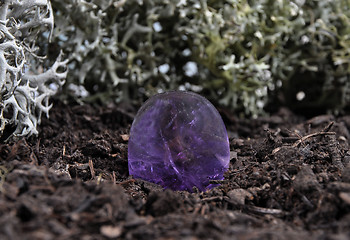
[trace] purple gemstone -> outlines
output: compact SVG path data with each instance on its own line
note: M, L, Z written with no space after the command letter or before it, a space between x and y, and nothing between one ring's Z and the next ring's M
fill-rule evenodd
M230 160L228 135L222 119L215 107L205 98L197 94L190 92L173 91L156 95L150 98L139 110L131 127L128 148L128 157L129 173L136 178L140 178L174 190L185 190L192 191L194 186L203 191L211 188L217 185L210 184L209 180L222 180L224 172L227 170Z

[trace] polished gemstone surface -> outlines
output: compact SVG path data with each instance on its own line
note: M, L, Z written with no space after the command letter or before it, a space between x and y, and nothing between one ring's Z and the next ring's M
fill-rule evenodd
M193 187L197 187L200 191L204 191L217 185L210 184L210 180L222 180L224 172L227 170L229 163L229 143L226 129L222 119L215 107L205 98L195 93L179 91L173 91L156 95L150 98L139 110L131 127L128 148L128 159L129 173L135 178L140 178L174 190L183 190L192 191Z

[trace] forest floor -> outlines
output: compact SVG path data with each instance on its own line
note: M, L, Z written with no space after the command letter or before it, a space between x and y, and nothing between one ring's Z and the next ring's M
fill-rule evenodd
M152 239L338 239L350 239L350 116L335 117L331 115L323 115L308 119L295 115L285 108L269 117L262 117L254 120L240 119L228 111L220 110L229 133L231 152L230 168L220 186L206 192L175 192L145 181L134 179L128 174L127 154L128 134L136 110L127 111L121 106L98 107L89 105L69 106L56 101L48 119L43 119L38 136L16 142L0 144L0 239Z

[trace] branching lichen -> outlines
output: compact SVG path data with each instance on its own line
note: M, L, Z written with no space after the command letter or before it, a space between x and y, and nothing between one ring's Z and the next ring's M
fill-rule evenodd
M39 50L37 43L40 34L47 33L49 38L53 28L53 15L50 2L46 0L2 0L0 8L0 137L11 137L29 136L37 133L37 126L40 122L42 112L48 116L48 112L51 107L49 103L49 97L56 93L57 88L63 85L67 73L65 69L67 61L63 61L61 54L51 68L45 70L44 58L40 57L36 54ZM5 136L3 136L4 130L8 127L14 130Z
M193 90L201 93L212 100L241 112L255 116L262 113L270 93L284 88L284 99L292 106L301 105L336 110L342 109L349 101L349 78L350 0L331 1L275 0L240 1L232 0L217 1L207 0L105 0L52 0L56 16L56 27L54 33L54 40L69 56L71 70L68 79L70 86L83 86L90 95L84 100L94 100L99 99L104 102L113 99L120 101L135 100L145 95L150 96L157 92L173 89ZM304 99L295 99L299 92L305 93Z

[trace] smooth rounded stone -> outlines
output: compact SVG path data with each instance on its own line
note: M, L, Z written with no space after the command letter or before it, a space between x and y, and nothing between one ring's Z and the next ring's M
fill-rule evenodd
M129 173L134 177L146 180L174 190L183 190L192 191L193 187L197 187L201 192L218 185L216 184L210 184L209 180L222 180L224 172L227 170L230 159L229 143L226 129L222 119L215 107L206 98L191 92L173 91L156 95L150 98L139 110L134 120L130 131L130 135L128 147L128 159Z

